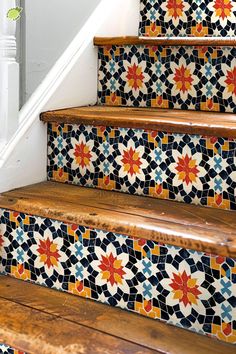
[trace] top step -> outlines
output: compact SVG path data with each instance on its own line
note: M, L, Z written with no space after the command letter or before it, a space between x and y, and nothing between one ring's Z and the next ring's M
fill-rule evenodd
M202 36L221 36L223 37L236 35L236 2L233 0L199 0L195 1L189 0L141 0L140 15L140 26L139 31L140 35L151 37L162 36L191 36L195 37Z

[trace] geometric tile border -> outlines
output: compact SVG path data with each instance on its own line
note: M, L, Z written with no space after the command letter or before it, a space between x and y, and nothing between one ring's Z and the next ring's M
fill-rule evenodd
M138 239L106 231L75 225L0 209L0 248L2 271L16 278L42 285L98 301L172 324L231 343L236 343L236 260L215 255L207 254L138 238Z
M152 107L176 109L209 111L230 112L236 112L236 47L194 47L186 46L182 47L154 46L127 46L117 46L99 47L98 52L99 64L98 103L104 105L132 106L137 107Z
M23 352L12 348L10 346L6 345L0 343L0 354L27 354Z
M234 0L223 1L221 0L166 0L141 0L140 17L140 35L149 36L204 36L220 36L218 37L232 36L236 36L236 4Z
M50 180L90 187L124 192L134 194L172 200L224 209L236 210L236 139L211 137L169 133L136 129L62 124L58 125L53 123L48 125L48 176Z

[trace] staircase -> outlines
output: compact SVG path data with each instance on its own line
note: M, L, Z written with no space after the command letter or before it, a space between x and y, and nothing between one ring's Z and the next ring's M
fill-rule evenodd
M40 118L48 127L48 181L3 193L0 197L0 290L1 316L0 341L10 346L0 346L0 353L17 353L13 348L32 353L187 353L234 353L236 341L236 160L236 61L235 18L236 10L234 2L208 1L204 2L141 0L139 37L95 38L94 43L98 48L98 101L96 106L71 108L42 113Z

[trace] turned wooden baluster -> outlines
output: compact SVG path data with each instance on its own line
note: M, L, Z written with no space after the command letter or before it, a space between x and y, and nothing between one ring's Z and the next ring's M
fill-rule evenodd
M16 60L16 22L7 18L7 14L9 9L16 7L16 0L1 0L0 3L0 147L8 142L16 130L18 125L19 101L19 66Z

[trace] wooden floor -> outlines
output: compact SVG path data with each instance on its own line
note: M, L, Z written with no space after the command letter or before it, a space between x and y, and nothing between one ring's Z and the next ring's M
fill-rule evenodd
M128 194L81 187L52 182L44 182L4 193L0 197L0 208L4 208L33 215L59 220L68 223L76 224L118 233L134 237L142 238L186 248L234 258L236 257L236 220L234 212L208 208L176 202L146 197L127 195Z
M72 108L46 112L41 114L41 120L45 122L50 122L72 124L80 124L100 126L110 126L132 128L137 128L151 130L156 130L168 132L194 134L235 138L236 136L236 118L235 114L225 113L193 111L175 110L151 108L110 107L104 106L94 106L90 107L84 107Z
M201 335L134 314L89 300L24 282L5 276L0 276L0 341L31 354L68 354L73 353L94 354L98 353L105 354L146 354L150 353L165 354L223 354L235 354L235 347Z

